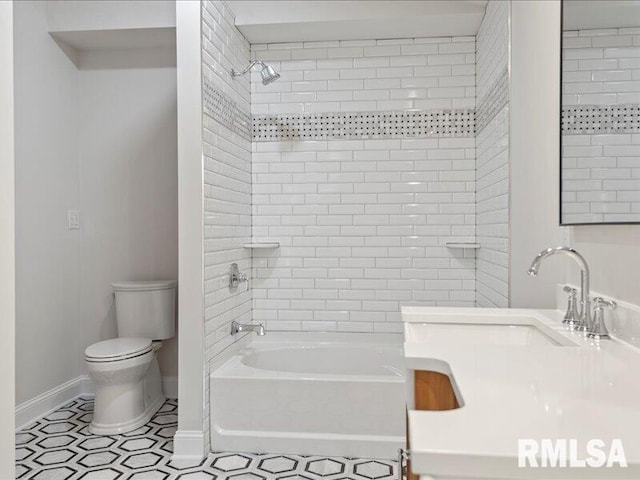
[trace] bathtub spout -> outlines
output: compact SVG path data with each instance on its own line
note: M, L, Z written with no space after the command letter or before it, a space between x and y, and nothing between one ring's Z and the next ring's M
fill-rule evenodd
M255 332L258 336L262 336L266 334L263 324L250 325L248 324L241 324L235 321L231 322L231 335L234 336L239 333L250 332Z

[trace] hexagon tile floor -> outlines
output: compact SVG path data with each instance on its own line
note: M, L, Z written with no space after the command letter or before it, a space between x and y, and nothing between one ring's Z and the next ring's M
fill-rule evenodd
M95 480L134 479L138 480L183 479L198 480L205 479L228 480L337 480L341 479L358 480L388 480L395 477L396 463L388 461L271 454L213 453L198 466L185 469L179 469L171 465L172 439L177 427L177 402L169 399L148 424L135 431L117 436L96 436L89 433L87 427L91 420L93 405L92 399L79 398L65 405L56 411L26 427L16 434L16 478L43 480Z

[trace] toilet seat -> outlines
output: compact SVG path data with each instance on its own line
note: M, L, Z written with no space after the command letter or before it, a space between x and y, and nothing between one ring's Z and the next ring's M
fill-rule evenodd
M152 340L146 338L130 337L122 337L99 342L89 346L85 351L85 360L89 362L115 362L140 356L150 352L153 350Z

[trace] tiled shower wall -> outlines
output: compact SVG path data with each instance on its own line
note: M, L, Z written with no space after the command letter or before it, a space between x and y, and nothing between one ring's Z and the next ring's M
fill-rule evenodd
M236 291L228 288L228 274L231 262L237 263L240 271L249 272L251 268L251 254L242 246L251 239L251 145L250 122L250 86L248 77L232 79L229 73L232 68L243 68L248 64L250 55L249 44L235 27L233 14L224 2L204 0L202 4L202 49L203 95L204 239L205 343L205 384L207 388L205 399L209 399L208 386L208 367L211 360L235 340L229 335L230 321L251 322L252 292L242 284ZM205 415L209 415L209 409L205 407ZM205 418L205 427L210 423Z
M637 221L640 215L640 161L637 154L640 149L640 25L638 28L568 31L563 32L563 188L563 221L570 223L616 222Z
M476 179L477 183L477 238L480 248L477 253L476 267L477 305L483 307L508 307L509 219L509 166L508 143L509 113L508 96L508 52L509 32L508 28L509 2L489 2L477 38L477 135L476 139L477 157Z
M280 241L280 249L255 251L253 261L253 320L265 323L268 329L373 332L400 332L400 305L475 305L475 251L446 248L449 241L475 242L475 37L438 38L252 45L252 56L271 63L283 76L271 85L263 87L256 72L253 77L251 103L254 117L253 170L253 241Z

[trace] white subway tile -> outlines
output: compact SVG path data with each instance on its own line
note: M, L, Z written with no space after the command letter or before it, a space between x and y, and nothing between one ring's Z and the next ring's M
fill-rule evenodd
M353 58L358 57L362 57L364 53L364 49L361 47L341 47L337 48L328 48L327 50L328 58L343 58L348 57Z
M452 42L454 37L422 37L418 38L415 38L414 41L415 44L432 43L445 43Z
M261 50L255 52L255 59L260 60L266 61L270 61L291 60L291 50L269 50L265 51Z
M395 326L375 327L380 322L399 322L399 305L414 302L475 302L475 283L463 284L464 279L474 279L475 258L457 258L442 245L442 237L475 238L475 139L336 140L307 142L265 142L254 145L253 234L282 242L277 257L268 257L268 265L259 263L265 259L254 255L254 278L263 282L255 300L269 303L254 307L280 327L307 330L321 329L364 331L398 331ZM404 39L396 41L313 42L291 48L289 58L282 58L282 78L270 88L261 85L258 73L252 76L255 106L263 112L360 111L450 108L472 108L475 104L475 37ZM422 292L425 280L436 281L441 289L429 297ZM453 295L462 288L468 288L463 295Z
M385 57L396 56L400 55L401 49L400 45L386 45L382 46L378 45L379 46L364 47L364 57Z
M438 53L443 54L469 53L475 53L476 49L475 41L471 41L467 42L458 42L439 44L438 47Z
M304 47L302 42L284 42L282 43L272 43L267 45L267 49L270 50L288 50L293 49L300 48Z
M339 108L340 102L321 102L317 101L319 102L307 103L304 104L304 111L314 113L326 112L330 112L337 111Z
M464 54L451 54L447 55L428 55L427 60L427 65L456 65L468 63L469 57Z
M353 92L353 100L363 101L364 100L385 100L389 99L389 92L388 88L383 90L357 90Z
M377 45L375 40L341 40L340 42L340 46L345 47L362 47L373 46Z
M401 85L403 88L422 87L436 87L440 85L439 77L434 76L430 77L419 77L401 78Z
M357 90L363 88L363 80L359 79L352 80L328 80L328 88L331 90Z
M305 41L307 42L303 42L303 47L306 48L314 49L319 48L326 48L330 47L334 48L339 47L340 43L339 41Z
M321 59L317 60L316 65L316 69L334 69L353 68L353 59L349 58L345 58L343 59L329 59L325 60Z
M326 48L317 48L313 49L309 48L304 48L300 49L295 49L291 51L291 60L319 59L323 59L328 57L327 50Z
M636 58L640 57L640 46L635 46L633 47L605 48L604 51L604 58Z
M299 81L297 82L292 82L291 87L292 92L312 92L322 90L327 90L327 81Z
M317 100L320 102L340 102L353 100L354 94L355 92L348 90L340 90L342 91L337 91L317 92Z
M345 80L350 79L357 79L374 78L376 75L376 68L356 68L354 69L345 69L341 70L340 74L340 78ZM362 88L359 85L358 88Z
M363 58L355 58L354 60L353 67L358 68L365 68L386 67L390 66L390 57L365 57Z
M320 70L314 70L304 71L303 78L305 81L322 80L335 80L340 78L340 69L322 69ZM254 101L253 96L252 97L252 101Z
M437 54L439 49L439 44L423 43L419 43L421 44L405 45L401 46L401 51L402 55L414 55L433 54Z
M383 89L400 88L401 82L399 78L388 78L384 79L364 79L364 89L376 89L378 90Z
M378 78L382 79L387 78L391 78L406 77L413 76L413 67L392 67L384 68L386 67L381 67L376 69L376 73Z
M379 45L400 45L413 44L415 39L411 38L396 38L394 39L380 39L376 40L376 44Z
M381 100L377 101L377 110L409 110L414 108L414 103L420 100L413 100Z
M280 63L280 68L283 72L290 71L308 70L312 70L316 68L316 61L312 59L313 60L300 60L284 61Z

